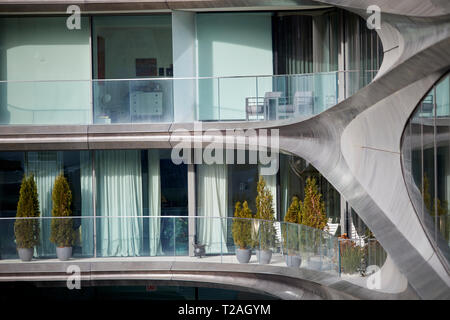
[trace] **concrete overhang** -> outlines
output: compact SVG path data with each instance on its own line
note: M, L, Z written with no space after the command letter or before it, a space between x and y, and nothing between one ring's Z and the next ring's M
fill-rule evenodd
M66 14L67 7L70 5L76 5L80 7L82 13L88 14L93 13L158 12L170 12L171 10L202 11L250 11L285 10L303 10L330 7L328 5L309 0L298 0L294 1L284 0L271 1L267 0L260 1L256 0L245 1L245 0L147 0L138 1L134 0L107 1L99 0L87 0L79 1L61 0L57 1L49 0L24 0L20 1L12 0L5 0L0 2L0 14Z
M419 299L410 286L402 293L395 294L379 292L356 285L324 272L305 269L298 269L275 266L252 264L244 264L180 261L159 261L154 258L143 258L97 258L75 259L65 262L61 262L55 259L34 261L25 263L13 260L1 261L0 276L0 282L31 282L41 286L65 286L69 275L66 271L69 266L76 265L80 268L81 286L118 285L151 285L190 286L211 287L251 292L269 295L279 299L292 300L333 299Z

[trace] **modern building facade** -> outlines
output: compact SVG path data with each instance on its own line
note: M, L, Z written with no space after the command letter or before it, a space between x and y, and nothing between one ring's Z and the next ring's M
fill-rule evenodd
M52 272L38 281L62 281L68 263L80 265L86 283L137 279L170 285L206 284L224 288L228 285L284 298L450 298L449 243L450 233L448 171L449 125L450 7L445 1L427 2L419 7L412 1L395 4L379 3L382 24L376 29L367 28L367 1L282 1L269 3L180 1L107 3L86 0L67 12L69 2L29 1L0 3L0 280L5 281L30 281L56 257L56 247L50 240L53 188L55 179L62 171L72 190L73 229L76 235L71 262L52 263ZM246 201L255 213L258 176L263 176L273 197L278 243L272 250L283 257L283 220L294 195L303 200L306 177L314 176L324 200L329 231L316 242L318 231L301 228L299 234L308 234L312 249L304 250L302 268L236 264L232 228L235 202ZM41 232L32 263L18 261L14 225L22 177L33 172L38 190ZM341 246L338 236L344 233L359 241L376 270L371 279L377 283L371 287L365 278L352 279L343 272ZM279 149L268 157L278 170L268 174L259 147L272 145L274 137L279 139ZM173 161L179 143L189 143L189 154L183 151L184 162ZM197 244L205 245L206 262L195 259ZM204 159L207 152L216 162ZM295 280L287 286L285 276ZM210 151L211 142L220 147Z

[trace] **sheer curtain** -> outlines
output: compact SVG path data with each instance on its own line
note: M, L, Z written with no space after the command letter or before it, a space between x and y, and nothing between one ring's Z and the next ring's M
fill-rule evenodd
M225 218L227 217L228 187L227 166L223 164L213 164L211 165L201 164L197 166L198 206L198 216L206 218L199 218L198 225L197 243L206 245L206 252L211 253L228 252L226 244L227 234L227 222Z
M92 181L92 161L89 151L81 151L80 154L80 174L81 196L81 215L86 217L93 216L93 204ZM92 255L94 251L93 229L94 223L94 218L81 218L81 237L82 255Z
M162 254L161 242L160 238L161 230L161 223L160 219L161 213L161 194L160 171L160 162L159 149L148 150L148 181L149 203L149 221L150 255L153 256Z
M97 198L97 215L104 217L97 220L99 226L98 231L97 240L98 252L100 256L139 256L143 245L142 236L143 227L142 218L143 209L142 196L142 185L141 162L140 151L136 150L108 150L106 151L97 151L95 155ZM127 216L132 218L119 218ZM107 218L109 217L120 217L118 218Z
M314 77L314 93L315 101L314 112L318 113L323 111L337 103L337 74L328 72L338 70L338 51L339 35L338 12L334 10L313 17L313 72L316 73Z
M39 203L40 212L42 217L51 217L52 205L52 193L54 182L57 176L63 169L63 159L62 152L52 151L41 151L37 152L27 152L26 166L25 170L27 174L33 173L36 181ZM56 252L55 245L49 241L51 230L51 219L42 219L40 226L40 240L35 252L39 257L54 256Z

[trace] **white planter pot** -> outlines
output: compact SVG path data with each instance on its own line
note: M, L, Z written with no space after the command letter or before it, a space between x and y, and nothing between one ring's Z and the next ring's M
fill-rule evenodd
M289 267L298 268L300 267L302 261L300 256L296 255L286 255L285 257L286 261L286 265Z
M56 249L56 253L59 260L64 261L65 261L71 258L72 254L72 247L57 247Z
M23 261L31 261L33 257L34 249L35 248L18 248L18 252L19 258Z
M249 249L237 249L236 252L236 257L240 264L241 263L247 263L250 261L251 255L251 250Z
M271 260L272 255L272 251L270 250L256 250L256 254L258 261L259 264L269 264Z

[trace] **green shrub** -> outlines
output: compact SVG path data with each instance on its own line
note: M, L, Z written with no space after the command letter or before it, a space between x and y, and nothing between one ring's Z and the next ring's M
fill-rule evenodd
M353 241L349 240L341 240L340 243L341 268L342 273L352 274L360 272L361 266L361 261L364 255L364 249L356 245Z
M322 196L318 190L315 179L309 177L306 182L305 191L304 189L305 195L303 203L301 203L300 208L300 223L313 228L324 230L327 225L327 219L325 211L325 206Z
M56 177L53 189L52 196L53 207L52 208L52 217L68 217L72 215L71 205L72 203L72 194L68 183L62 172ZM58 247L69 247L73 245L75 238L75 233L73 229L73 218L55 218L57 219L52 219L50 241Z
M32 173L30 176L24 176L22 180L17 208L16 217L21 218L31 217L36 218L40 216L39 203L36 184ZM17 248L32 248L39 243L39 236L40 228L38 219L18 219L15 221L14 228Z
M241 249L245 249L251 247L252 243L252 220L249 220L253 217L252 212L248 205L247 201L244 201L243 206L240 202L236 202L234 216L237 219L233 219L232 229L232 233L235 245Z
M282 231L284 241L284 245L287 249L289 254L293 254L299 250L300 240L300 226L298 225L300 222L300 213L301 201L295 195L292 199L291 204L284 218L285 224L283 224L283 233Z
M257 234L257 238L254 245L256 248L259 244L260 250L269 250L276 246L276 232L274 224L275 219L274 215L273 204L273 197L270 191L266 187L266 183L263 177L261 175L257 185L257 189L256 206L257 210L255 218L265 221L259 221L258 231Z

